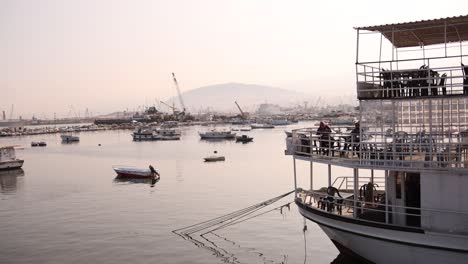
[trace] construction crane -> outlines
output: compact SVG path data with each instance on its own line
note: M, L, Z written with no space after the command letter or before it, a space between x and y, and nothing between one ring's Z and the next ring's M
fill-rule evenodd
M235 103L239 110L243 119L247 118L246 117L245 114L242 110L238 103L237 102L236 100Z
M176 78L174 73L172 73L173 78L178 95L182 111L182 113L184 113L185 115L186 109L185 105L183 101L183 100L178 83L177 79Z
M177 111L175 106L172 106L162 101L160 101L162 104L170 108L170 110L171 108L173 112L175 115Z

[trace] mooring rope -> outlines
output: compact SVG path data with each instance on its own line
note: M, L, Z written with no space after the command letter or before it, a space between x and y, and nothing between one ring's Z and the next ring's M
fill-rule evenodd
M266 213L266 212L241 220L240 219L252 214L257 211L289 195L294 192L294 190L278 196L256 204L243 209L232 212L228 214L198 223L174 230L172 232L179 235L189 236L191 234L214 227L215 228L209 231L204 233L205 234L221 228L245 221L245 220L253 218ZM270 210L267 212L283 207L283 206ZM215 227L220 224L221 226Z

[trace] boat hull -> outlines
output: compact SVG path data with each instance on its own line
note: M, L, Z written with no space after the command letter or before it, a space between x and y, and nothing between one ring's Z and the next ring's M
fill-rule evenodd
M204 158L205 162L212 162L221 161L225 161L225 157L223 156L219 156L221 157L210 157Z
M468 252L468 240L466 236L432 233L414 228L385 228L368 223L361 224L349 222L336 215L332 217L328 216L326 212L321 211L318 209L310 209L299 203L297 203L301 214L308 219L318 224L325 233L333 242L342 253L356 255L374 263L465 263Z
M11 170L21 168L24 162L24 160L16 159L18 160L0 161L0 170Z
M118 177L133 178L152 178L158 175L151 174L153 173L148 169L127 168L118 167L120 168L113 168L116 173L117 173Z

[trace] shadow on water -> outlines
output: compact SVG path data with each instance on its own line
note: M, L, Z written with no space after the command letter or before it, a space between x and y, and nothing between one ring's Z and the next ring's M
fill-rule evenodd
M160 179L159 177L155 178L156 177L146 178L139 178L123 177L117 176L114 178L114 182L117 183L121 183L140 184L147 184L151 186L152 187L156 186L155 185Z
M244 261L240 260L240 257L244 257L251 256L257 259L262 263L278 263L283 264L287 263L287 255L283 255L283 259L279 261L272 260L267 258L263 253L258 251L258 249L250 247L243 247L239 244L220 235L213 232L207 234L199 236L193 236L186 234L177 234L180 236L196 245L197 247L205 249L212 252L214 256L219 258L225 263L237 264L246 263L251 263L251 261ZM228 244L225 246L221 246L222 243ZM208 236L213 236L209 239ZM231 249L226 249L229 247ZM233 252L238 251L240 252Z
M341 253L330 263L333 264L355 264L370 263L368 262L363 262L363 260L362 259L358 259L350 255L344 254L345 253Z
M0 193L6 194L10 193L14 193L17 190L18 186L18 177L20 177L24 176L24 170L20 168L21 169L5 170L0 171Z

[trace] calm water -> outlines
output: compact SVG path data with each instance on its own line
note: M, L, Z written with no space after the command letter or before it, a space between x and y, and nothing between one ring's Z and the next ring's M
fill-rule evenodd
M182 128L182 139L178 141L132 142L129 130L80 133L81 142L73 144L61 144L59 135L44 135L16 138L0 138L0 144L22 144L26 148L17 151L17 156L25 160L22 172L0 174L0 263L222 263L227 262L238 263L350 263L346 258L338 257L338 251L315 224L307 221L308 231L303 235L303 219L293 205L290 211L275 211L206 236L206 240L201 240L212 250L201 247L172 233L172 230L225 214L257 203L293 190L292 158L284 155L285 141L284 128L243 132L254 137L254 143L243 144L232 141L218 142L200 141L197 133L209 127ZM145 167L152 164L161 173L161 180L152 187L150 183L116 182L112 165L129 165ZM203 163L203 157L210 155L213 149L226 156L226 162ZM298 169L303 185L308 185L308 164L299 164ZM44 148L30 148L29 143L35 140L45 140L49 145ZM315 186L326 186L326 167L314 166L319 171L324 173L323 182L315 180ZM279 205L293 200L290 196L274 205ZM302 123L297 126L311 125Z

